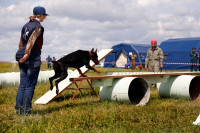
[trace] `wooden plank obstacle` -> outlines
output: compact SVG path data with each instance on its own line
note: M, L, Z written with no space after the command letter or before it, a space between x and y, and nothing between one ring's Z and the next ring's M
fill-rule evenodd
M58 84L59 90L59 92L57 96L56 91L56 87L54 86L55 87L51 90L50 90L47 92L33 103L37 104L46 104L52 101L53 100L63 92L63 91L67 89L74 83L76 82L71 82L69 79L73 77L79 77L81 76L78 71L79 70L75 70L70 74L69 74L67 78L62 81ZM102 49L102 50L98 52L98 57L99 61L101 61L109 54L114 50L112 49ZM83 74L87 73L89 70L84 66L80 68ZM95 65L93 61L90 61L90 65L92 66L96 66ZM80 88L79 86L81 85L77 86ZM74 95L73 98L75 97ZM78 88L77 90L79 90Z

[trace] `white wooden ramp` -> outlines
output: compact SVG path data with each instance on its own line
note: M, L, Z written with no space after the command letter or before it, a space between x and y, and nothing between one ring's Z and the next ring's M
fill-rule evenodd
M56 87L54 86L53 90L50 90L47 92L41 97L34 102L36 104L46 104L53 100L54 99L66 89L71 85L74 83L69 80L71 78L79 77L81 76L77 70L75 70L70 74L69 74L67 78L62 81L58 84L59 89L59 93L57 96L56 91ZM98 52L98 57L99 61L103 60L105 57L113 51L113 49L102 49L102 50ZM80 68L83 74L84 74L88 71L90 70L88 69L84 66ZM92 66L96 66L95 65L93 61L90 61L90 65Z

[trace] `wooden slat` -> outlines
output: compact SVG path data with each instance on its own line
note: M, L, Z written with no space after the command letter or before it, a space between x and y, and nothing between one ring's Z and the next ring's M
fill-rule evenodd
M161 76L171 76L186 75L200 75L200 72L173 72L165 73L167 72L163 73L162 72L158 73L155 73L151 74L153 73L148 73L128 75L113 75L99 76L83 77L74 78L70 78L70 81L78 81L92 79L98 79L113 78L117 78L132 77L146 77Z

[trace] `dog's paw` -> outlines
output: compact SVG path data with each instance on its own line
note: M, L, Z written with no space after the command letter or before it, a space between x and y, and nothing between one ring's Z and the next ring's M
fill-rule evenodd
M57 88L56 93L58 96L59 91Z
M88 77L86 75L83 74L80 76L84 77Z
M52 88L54 87L50 87L50 90L54 89Z
M50 90L54 89L53 88L53 86L50 86Z

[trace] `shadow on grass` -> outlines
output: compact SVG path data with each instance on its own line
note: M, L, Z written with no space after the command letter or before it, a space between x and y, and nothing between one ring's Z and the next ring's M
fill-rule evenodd
M40 115L44 114L48 114L53 112L58 111L64 108L73 108L78 106L81 107L79 106L91 105L91 103L97 103L101 102L99 100L97 101L93 101L89 102L85 101L81 101L80 103L74 103L73 100L71 102L70 100L73 96L74 92L70 93L67 93L63 95L61 95L57 97L51 102L48 104L55 104L52 106L48 107L44 109L33 110L32 113L33 114L40 114ZM94 92L90 91L83 91L82 93L78 92L74 99L75 100L79 98L85 98L89 96L95 96ZM63 105L59 104L64 101L66 101L66 103L64 106L63 103L61 104Z
M56 102L60 102L65 101L71 99L72 99L72 98L74 94L74 92L72 93L68 94L70 93L68 93L64 95L61 95L57 97L52 101ZM74 100L77 98L82 98L90 96L95 96L95 95L92 91L88 92L89 91L85 92L81 92L80 94L80 92L76 94L76 97L75 95Z
M86 102L76 103L71 102L64 105L53 106L43 109L37 110L33 110L32 113L33 115L40 114L38 115L50 114L50 113L59 111L65 108L69 108L74 109L72 108L78 107L90 105L98 103L102 103L101 102L100 100L96 101L91 101L87 102L86 100Z

